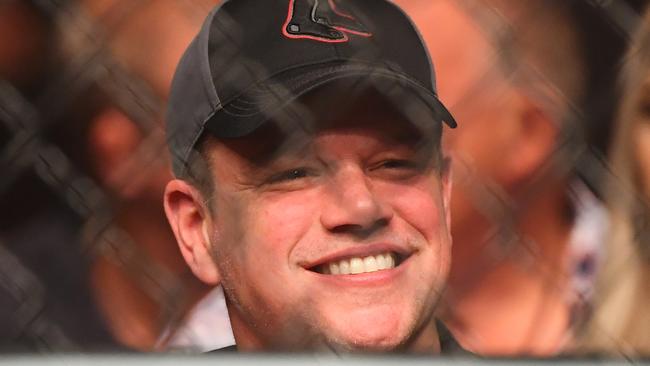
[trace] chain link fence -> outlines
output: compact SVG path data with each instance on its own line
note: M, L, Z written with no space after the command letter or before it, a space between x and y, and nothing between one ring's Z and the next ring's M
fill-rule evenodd
M210 289L194 278L180 255L162 208L162 192L170 174L163 119L174 67L216 0L1 0L0 5L0 195L0 349L5 352L162 350L168 338ZM398 0L419 27L435 62L440 95L459 121L459 129L445 131L445 145L453 159L456 191L453 204L454 268L441 313L462 343L478 353L515 355L576 353L580 330L597 310L599 281L618 284L621 278L597 279L597 270L607 256L609 182L618 182L607 157L617 130L617 108L621 93L619 71L626 66L625 52L642 18L644 0L575 0L564 2ZM522 95L519 106L530 105L556 123L551 127L532 122L521 125L507 124L515 116L504 114L515 90ZM644 202L640 192L620 187ZM504 325L497 330L486 319Z

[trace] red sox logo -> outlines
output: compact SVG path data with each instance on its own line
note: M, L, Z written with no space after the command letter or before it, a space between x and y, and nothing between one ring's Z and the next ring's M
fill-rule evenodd
M286 37L294 39L309 39L322 42L333 43L348 42L348 34L352 34L364 37L369 37L373 35L353 16L346 12L342 1L328 0L290 0L289 3L288 15L282 30L283 33Z

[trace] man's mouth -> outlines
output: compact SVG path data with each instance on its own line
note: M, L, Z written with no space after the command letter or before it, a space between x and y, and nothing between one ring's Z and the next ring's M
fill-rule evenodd
M386 252L362 257L350 257L329 261L310 268L309 270L322 274L331 275L351 275L383 271L392 269L400 265L406 259L401 255L394 252Z

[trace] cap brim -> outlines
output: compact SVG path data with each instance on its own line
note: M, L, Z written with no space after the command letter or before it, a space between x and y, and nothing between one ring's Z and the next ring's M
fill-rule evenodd
M450 112L434 94L426 88L402 74L385 68L366 64L352 63L317 66L313 66L294 69L255 85L245 92L234 99L224 103L221 109L216 112L206 123L204 128L211 133L221 138L235 138L245 136L253 132L267 121L274 118L276 114L302 96L316 89L338 80L349 79L357 79L375 87L398 105L404 101L413 102L413 98L406 97L414 94L427 108L435 122L444 122L451 128L455 128L457 124Z

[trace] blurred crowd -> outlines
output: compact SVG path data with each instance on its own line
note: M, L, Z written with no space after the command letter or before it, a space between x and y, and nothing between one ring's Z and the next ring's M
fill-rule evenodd
M451 276L440 315L460 343L475 354L501 356L607 355L617 357L650 357L650 48L650 15L643 0L596 1L590 0L394 0L416 23L435 63L439 95L459 122L459 128L443 136L445 151L452 158L454 182L452 205L453 262ZM0 2L0 207L0 346L2 352L203 350L205 338L230 337L219 332L224 314L210 307L217 293L194 278L179 253L162 208L163 188L171 176L164 132L165 106L175 66L216 0L4 0ZM209 315L193 322L198 312Z

